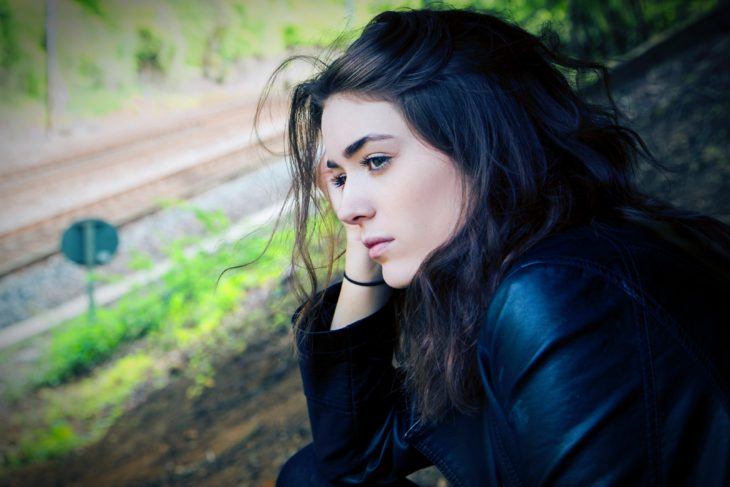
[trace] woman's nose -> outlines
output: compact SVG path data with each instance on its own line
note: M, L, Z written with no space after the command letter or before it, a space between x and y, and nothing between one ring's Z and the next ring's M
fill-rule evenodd
M343 222L349 224L356 224L360 223L364 220L371 218L375 213L375 209L366 192L362 189L348 181L343 189L341 201L337 213L338 218Z

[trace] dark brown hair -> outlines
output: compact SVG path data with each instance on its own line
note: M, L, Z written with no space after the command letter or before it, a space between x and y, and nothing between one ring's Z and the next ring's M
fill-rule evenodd
M359 38L331 63L320 63L317 74L293 88L286 141L293 179L291 194L297 234L292 264L305 270L309 286L301 285L307 297L306 314L321 283L308 249L315 235L310 216L331 211L316 189L322 109L327 98L340 92L393 103L417 135L434 148L450 157L468 184L464 226L445 244L433 252L422 264L410 285L396 295L400 340L396 356L405 376L405 384L421 416L432 421L451 408L467 411L478 405L482 395L475 354L476 340L489 300L512 262L533 244L562 229L600 219L644 219L672 210L652 204L633 187L632 171L640 157L652 158L639 135L622 125L608 88L606 70L600 65L560 55L554 36L547 31L538 37L495 15L466 10L423 10L380 13L367 25ZM608 95L606 105L588 103L579 96L574 86L584 73L597 73ZM324 283L332 277L332 261L339 254L335 244L330 244ZM576 82L571 85L564 73L574 73Z

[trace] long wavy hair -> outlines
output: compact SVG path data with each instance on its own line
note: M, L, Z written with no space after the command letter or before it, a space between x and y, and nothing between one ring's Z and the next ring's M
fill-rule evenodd
M559 53L556 35L546 30L538 37L495 15L468 10L421 10L381 12L366 26L357 40L331 62L317 61L317 74L293 88L286 141L293 180L290 194L297 231L292 266L305 270L304 282L298 283L306 298L302 316L317 304L314 297L323 280L308 250L319 233L312 226L312 215L321 214L323 223L331 210L317 187L317 169L321 148L321 119L325 100L339 92L394 104L416 135L451 159L468 184L463 226L450 240L429 255L407 288L395 293L399 338L396 356L407 390L422 418L435 421L451 408L467 412L479 405L482 395L475 350L480 325L493 293L513 261L540 240L563 229L601 219L626 219L673 218L671 209L653 203L639 193L632 184L633 169L640 158L652 158L640 136L619 122L619 113L610 94L606 70L601 65L571 58ZM575 85L587 73L596 75L608 100L603 104L589 103L579 95ZM342 253L331 233L324 281L333 277L333 262Z

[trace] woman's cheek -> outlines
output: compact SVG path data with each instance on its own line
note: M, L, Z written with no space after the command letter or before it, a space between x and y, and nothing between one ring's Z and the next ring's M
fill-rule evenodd
M332 208L335 212L339 206L339 201L334 201L332 197L337 198L337 191L331 190L330 183L328 179L329 175L322 171L318 171L316 178L317 183L316 184L317 188L328 202Z
M336 191L329 191L327 194L328 199L333 210L336 215L339 215L339 209L341 201L341 196L340 192Z

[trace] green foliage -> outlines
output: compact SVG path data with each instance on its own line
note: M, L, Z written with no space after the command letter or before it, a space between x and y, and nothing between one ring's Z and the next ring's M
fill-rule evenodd
M69 115L94 115L118 109L142 89L141 81L174 83L201 76L220 83L225 82L237 64L246 58L280 55L287 49L317 47L329 44L347 27L357 30L375 14L385 9L414 8L425 6L440 7L443 3L420 0L372 0L354 3L350 24L346 26L346 4L340 0L320 0L316 3L287 0L276 2L230 0L155 2L137 2L133 7L125 0L76 0L58 5L64 12L58 19L58 53L59 76L67 96L64 111ZM551 22L571 54L605 61L615 58L653 35L714 7L718 0L532 0L453 0L445 3L452 6L486 8L504 12L531 32L538 32L544 23ZM44 3L21 0L0 0L0 81L3 102L7 104L18 98L31 100L37 104L45 100Z
M104 17L104 12L101 6L101 0L74 0L74 1L93 14L100 17Z
M134 390L142 383L149 380L163 384L161 371L156 367L153 359L149 354L135 353L122 358L100 371L95 375L63 389L45 389L40 393L46 405L41 417L24 428L25 434L21 439L16 453L9 458L11 464L20 464L46 460L98 439L123 412L125 404ZM34 422L43 425L34 427Z
M302 45L302 41L300 32L297 25L291 24L287 24L284 28L283 32L284 44L287 49L291 49L298 46Z
M215 286L219 271L232 261L252 262L265 247L267 239L261 235L246 238L241 247L233 245L222 246L214 254L201 250L190 251L191 239L179 239L168 245L167 254L174 267L162 276L161 282L138 290L121 298L115 306L98 310L94 322L89 323L86 316L77 317L55 331L35 382L36 386L56 385L88 372L114 354L122 344L156 333L155 339L165 350L187 345L215 328L226 313L230 312L243 297L248 289L259 287L279 275L288 254L288 234L284 233L272 243L267 253L246 269L222 281L217 290ZM205 211L187 204L180 204L194 213L209 235L219 234L228 228L229 220L223 211ZM133 257L131 265L137 269L150 269L152 260L138 253Z
M42 5L30 5L21 9L16 4L18 0L0 0L0 99L6 103L16 101L20 98L32 98L36 100L42 100L45 94L45 67L40 58L43 52L42 39ZM26 25L30 22L37 24L32 26Z
M163 40L149 28L145 27L137 30L137 49L135 53L136 64L138 73L150 72L151 73L165 73L163 58Z
M86 82L86 87L90 90L98 90L102 88L104 84L104 73L100 66L92 60L88 59L81 59L79 67L79 72Z
M223 210L219 209L209 211L203 210L194 206L192 209L197 219L204 227L207 233L212 234L218 234L226 230L230 225L230 220Z
M152 258L136 249L133 249L131 253L129 264L130 269L138 271L144 271L152 269L154 265L154 261Z
M680 0L616 0L598 1L594 0L568 1L554 1L564 12L566 27L563 37L572 54L583 57L604 60L615 59L653 36L711 9L718 4L717 0L702 0L691 2Z
M60 420L49 425L48 429L43 431L34 430L25 436L21 441L19 448L19 453L16 457L11 459L11 464L19 464L35 462L46 460L55 456L62 452L70 451L81 444L81 439L76 433L72 426L66 421Z
M84 372L100 361L101 357L108 355L120 341L124 340L122 323L114 321L108 322L108 313L100 309L99 316L96 322L87 324L83 317L76 319L60 333L56 333L51 344L46 365L49 369L39 380L38 385L56 385L70 376Z
M284 229L276 235L263 255L271 229L264 228L236 243L221 244L214 252L207 252L199 239L179 239L169 245L167 255L173 266L158 282L135 290L111 306L97 310L95 322L89 322L84 315L61 325L52 334L46 350L40 354L36 368L38 374L21 390L14 390L15 397L21 397L33 388L43 406L31 415L18 411L11 420L25 432L14 451L3 453L10 464L16 465L50 458L97 440L123 412L134 392L141 387L156 388L165 384L173 368L180 370L189 381L188 396L195 397L214 384L215 360L225 348L241 352L247 345L236 329L260 322L267 330L284 326L289 317L288 313L271 314L279 305L261 303L261 309L252 308L246 311L244 320L238 325L222 326L226 317L239 308L251 291L275 287L288 261L292 240L292 231ZM177 205L191 210L209 234L220 236L229 226L227 217L221 211L205 211L185 203ZM149 270L155 265L150 258L139 253L132 258L134 268ZM250 263L241 268L233 268L219 279L221 271L232 263ZM174 356L181 357L182 363L171 360Z
M11 11L10 6L7 0L0 0L0 67L3 71L2 75L5 75L4 71L10 69L18 60L20 56L20 51L17 38L17 27Z
M25 70L21 79L21 85L24 93L34 98L41 98L45 92L45 79L40 77L39 74L31 70Z
M188 376L192 379L192 383L188 388L186 392L189 397L198 397L204 390L213 386L215 382L214 379L215 371L213 367L211 355L210 351L206 350L202 350L192 355L186 371Z

